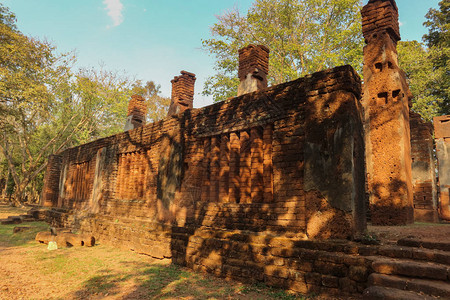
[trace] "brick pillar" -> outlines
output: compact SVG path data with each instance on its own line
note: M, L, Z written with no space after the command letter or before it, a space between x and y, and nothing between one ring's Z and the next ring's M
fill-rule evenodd
M172 85L172 89L171 102L168 113L168 116L174 115L189 109L193 108L194 90L195 81L196 79L195 74L184 71L181 71L181 75L176 77L171 81Z
M424 121L419 114L410 111L411 147L412 169L412 174L414 209L414 220L422 222L438 222L437 199L437 191L434 156L433 131L433 125L429 122Z
M400 225L413 222L413 202L411 160L409 114L409 102L412 96L407 84L404 72L399 68L396 49L397 43L400 39L398 19L398 10L394 0L370 0L368 4L362 8L362 29L366 44L364 48L364 64L363 71L365 82L363 90L363 103L365 114L366 153L369 201L373 225Z
M433 120L435 133L436 153L438 163L439 185L440 194L439 199L439 216L445 220L450 221L450 115L444 115L446 116L435 117Z
M58 203L59 187L60 176L62 161L62 157L59 155L49 155L48 160L47 167L44 180L43 195L41 202L41 206L52 207L56 207Z
M146 121L147 106L144 98L138 95L133 95L129 103L127 116L127 120L123 131L127 131L145 125Z
M267 78L269 67L269 49L262 45L250 45L239 50L239 66L238 75L240 82L237 94L239 97L240 95L256 91L267 87Z

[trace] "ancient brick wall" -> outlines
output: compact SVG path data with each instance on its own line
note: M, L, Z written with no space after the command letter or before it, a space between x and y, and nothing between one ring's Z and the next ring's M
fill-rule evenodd
M194 91L194 87L196 79L195 74L185 71L181 71L181 75L177 76L171 81L172 85L171 103L169 108L168 115L169 116L182 112L193 107Z
M240 82L237 93L238 96L251 92L263 89L267 87L267 77L269 70L269 49L263 45L249 45L239 50L239 62L238 77Z
M60 175L61 169L61 159L62 159L60 155L50 155L48 158L47 166L44 179L44 184L42 197L41 201L41 205L49 207L55 206L57 205L59 190Z
M439 179L439 216L445 220L450 221L450 115L440 116L433 119L435 134L436 152L438 169Z
M415 221L428 222L434 222L438 221L437 208L437 191L434 154L433 129L433 125L421 119L420 115L411 111L410 114L411 147L413 191L414 197L414 217Z
M189 110L169 117L164 120L62 152L61 183L57 208L49 212L49 219L54 225L72 227L92 234L100 241L162 258L169 257L179 263L202 268L210 261L221 267L214 271L226 276L243 277L252 270L247 264L262 266L258 257L267 256L267 281L278 281L282 286L298 284L298 289L305 289L307 284L327 288L337 288L341 278L347 278L347 273L333 277L323 270L324 286L320 269L323 264L317 256L317 268L306 273L298 272L298 282L292 277L277 277L282 254L265 254L258 243L278 237L288 240L347 238L362 232L365 228L364 189L364 151L362 117L360 107L360 82L358 76L351 67L345 66L317 73L258 92L247 94L197 110ZM254 245L248 240L239 240L241 235L262 240ZM285 259L294 265L296 253ZM236 255L249 258L244 262L236 259ZM241 243L247 244L239 253ZM359 284L353 282L352 289Z
M407 84L405 75L398 65L396 46L400 37L398 33L398 12L394 0L371 0L362 10L363 32L366 44L364 48L364 65L363 70L365 81L363 92L363 103L365 118L367 178L371 219L373 225L399 225L413 222L413 197L410 140L409 115L409 103L412 96Z
M359 90L359 79L350 67L341 67L273 87L266 92L249 94L198 110L190 110L180 115L176 115L159 122L68 150L62 153L62 189L59 193L59 206L67 209L89 207L95 202L97 212L105 216L143 219L168 224L203 226L227 229L300 233L312 237L347 237L364 227L362 220L355 215L363 190L358 187L357 172L362 172L363 160L360 152L363 147L359 110L356 101ZM100 193L93 188L99 175L102 180Z
M129 103L128 108L127 115L127 119L124 130L126 131L129 130L145 125L146 122L147 106L143 97L138 95L133 95Z

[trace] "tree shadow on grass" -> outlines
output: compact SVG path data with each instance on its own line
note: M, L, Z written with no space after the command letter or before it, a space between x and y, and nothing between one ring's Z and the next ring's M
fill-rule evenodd
M190 296L196 298L206 298L212 296L218 295L216 291L211 289L211 280L204 278L200 275L190 273L175 265L139 263L131 262L120 262L123 266L123 271L115 271L108 269L99 271L96 275L85 281L82 288L71 295L73 298L93 298L107 296L111 296L121 294L121 299L149 299L171 297L181 297Z
M262 288L258 287L257 292L253 286L245 286L238 284L231 284L223 280L215 278L211 276L195 273L173 264L156 263L156 264L133 262L121 262L123 269L120 271L108 269L104 269L99 271L92 277L85 281L81 289L69 295L68 298L85 299L101 299L105 297L112 296L122 299L227 299L247 299L256 297L259 299L296 299L281 291L270 289L266 287Z

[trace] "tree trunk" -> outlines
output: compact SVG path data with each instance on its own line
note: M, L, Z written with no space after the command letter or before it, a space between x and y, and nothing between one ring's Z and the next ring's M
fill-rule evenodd
M24 189L25 187L22 186L22 184L18 185L16 185L15 191L14 191L12 199L12 203L17 207L24 207L23 201Z

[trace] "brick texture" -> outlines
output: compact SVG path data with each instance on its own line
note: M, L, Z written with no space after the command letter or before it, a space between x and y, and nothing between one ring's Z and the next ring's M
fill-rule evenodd
M239 64L238 75L240 82L237 93L238 96L263 89L267 87L267 77L269 70L269 49L262 45L249 45L239 50Z
M398 19L398 9L394 0L370 0L366 6L364 6L361 12L362 16L362 28L363 34L366 39L366 43L368 43L368 38L371 37L377 38L373 35L376 35L383 31L388 31L390 37L396 42L400 40L400 35Z
M145 125L146 121L147 105L144 98L138 95L133 95L130 101L128 106L127 117L126 123L124 129L125 131L129 130Z
M360 103L361 86L359 77L349 65L317 73L261 91L244 95L197 110L187 110L163 120L60 152L60 189L56 208L48 212L48 220L57 227L70 227L93 236L99 241L161 258L171 258L177 263L230 278L257 280L298 291L335 291L340 287L347 292L363 288L361 283L348 277L349 266L341 262L338 254L331 266L324 263L321 256L306 251L304 255L314 255L307 261L297 259L303 250L293 247L304 239L349 238L365 230L364 197L364 160L363 128Z
M398 34L398 17L397 8L394 1L375 0L368 3L361 11L363 23L363 33L367 45L364 48L364 63L363 72L366 79L363 90L363 103L365 116L367 178L371 220L374 225L399 225L413 222L413 201L409 114L409 103L412 96L407 84L405 75L398 65L396 48L397 42L400 38Z
M421 119L420 115L410 111L411 146L413 191L414 197L414 217L415 221L428 222L438 222L437 207L437 191L434 156L433 129L433 125Z
M92 204L97 202L96 211L99 220L140 220L145 223L212 228L227 230L248 230L256 232L293 233L317 238L348 237L362 230L357 219L364 219L364 213L352 215L356 208L351 204L360 202L361 194L352 193L360 182L352 180L345 182L339 180L363 168L364 162L354 158L356 149L363 153L362 130L358 98L360 91L359 76L347 66L321 72L284 84L275 86L264 92L246 95L197 110L190 110L167 119L62 152L61 178L63 188L58 201L60 208L72 210L74 216L90 211ZM82 229L88 231L101 240L111 240L110 233L105 233L96 222L89 220ZM328 159L330 155L343 156L339 161L329 161L325 166L311 161ZM103 181L95 201L94 184L100 175ZM329 186L343 186L342 194L334 195ZM322 213L328 216L327 222L319 222L316 217ZM131 236L141 239L142 231L135 228ZM325 173L319 181L310 176ZM339 148L339 144L354 145L348 148ZM165 246L169 241L154 239ZM120 240L123 235L113 237ZM324 179L329 185L321 184ZM312 207L306 201L315 203Z
M174 115L184 111L193 107L194 91L195 80L196 80L195 74L185 71L181 71L181 76L175 76L173 80L171 81L172 85L172 91L171 102L168 113L168 116Z
M435 136L436 152L439 177L439 188L440 192L439 199L439 216L445 220L450 221L450 151L450 115L443 116L433 118Z
M48 207L56 206L58 201L59 187L60 177L62 157L59 155L50 155L48 158L44 181L43 193L41 203L41 205Z

